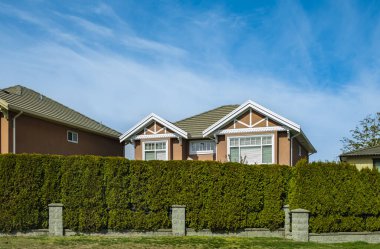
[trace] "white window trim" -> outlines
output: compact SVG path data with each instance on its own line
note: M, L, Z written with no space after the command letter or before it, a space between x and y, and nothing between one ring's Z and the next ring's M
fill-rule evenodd
M66 137L68 142L73 143L74 143L78 144L79 142L79 136L78 132L73 131L71 130L67 130L67 136ZM77 141L71 140L68 139L68 135L70 132L77 135Z
M272 138L272 162L270 163L262 163L262 162L259 164L274 164L275 162L275 152L274 148L275 148L274 134L259 134L261 135L256 135L238 136L229 136L227 140L227 160L230 161L230 140L236 138L244 138L259 137L263 137L267 136L267 137L271 136ZM240 154L240 141L239 139L239 156ZM263 145L261 143L261 157L262 155L262 147Z
M152 141L143 141L142 144L142 158L145 162L145 144L148 143L160 143L165 142L166 154L165 162L166 161L168 160L168 150L169 152L168 144L168 140L154 140Z
M189 155L194 155L211 154L216 154L216 149L217 145L214 140L190 140L189 143ZM195 152L191 150L191 143L195 143L196 142L213 142L215 146L215 151L213 150L209 150L205 151Z

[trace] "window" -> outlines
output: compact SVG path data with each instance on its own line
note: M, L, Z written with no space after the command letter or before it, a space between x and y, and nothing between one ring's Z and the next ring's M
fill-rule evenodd
M298 145L298 156L301 157L302 155L302 149L301 145Z
M233 137L229 138L229 157L230 161L235 162L241 162L251 164L268 164L273 163L274 154L273 153L273 137L271 134L270 136L266 135L266 136L239 137Z
M156 141L152 142L144 142L143 145L143 154L144 158L143 159L148 161L151 160L167 160L167 141Z
M215 153L215 142L210 140L204 140L202 141L190 141L190 154L211 154Z
M78 133L76 132L71 131L67 131L67 141L74 143L78 143Z
M380 158L378 159L373 159L373 167L379 171L380 171Z

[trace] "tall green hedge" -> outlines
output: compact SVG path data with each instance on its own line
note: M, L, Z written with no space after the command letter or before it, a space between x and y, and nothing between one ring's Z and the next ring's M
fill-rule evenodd
M376 170L365 169L360 171L353 166L342 163L325 163L319 162L308 164L302 160L293 170L293 176L290 185L291 187L289 196L291 208L303 208L311 211L310 222L310 230L313 232L334 232L357 231L380 231L380 173Z
M284 218L282 209L287 197L287 186L291 172L290 167L273 165L255 166L233 163L223 163L207 161L132 161L122 158L83 156L7 155L0 155L0 231L7 232L47 227L47 204L61 201L64 205L64 227L78 231L93 232L105 229L120 230L130 229L143 230L152 230L171 227L170 208L172 204L183 204L187 206L186 222L188 227L196 229L233 230L249 227L266 227L272 229L282 227Z

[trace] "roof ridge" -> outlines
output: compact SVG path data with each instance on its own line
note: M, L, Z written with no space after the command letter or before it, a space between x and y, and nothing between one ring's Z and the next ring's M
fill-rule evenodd
M224 105L214 108L210 110L206 111L203 112L189 117L181 120L179 120L173 123L175 124L180 122L185 121L189 119L197 117L203 115L212 111L214 111L221 108L225 107L236 106L240 106L238 105L231 104L229 105Z
M64 108L74 113L78 114L83 117L88 119L105 128L112 130L113 132L121 134L121 133L111 128L106 125L102 124L102 123L91 118L59 102L41 93L27 87L20 85L16 85L9 87L3 89L6 90L11 89L16 87L20 87L24 90L31 92L33 94L43 96L43 98L48 100L59 106ZM22 95L26 92L24 92L23 90L21 96ZM9 94L13 94L15 93L11 93Z

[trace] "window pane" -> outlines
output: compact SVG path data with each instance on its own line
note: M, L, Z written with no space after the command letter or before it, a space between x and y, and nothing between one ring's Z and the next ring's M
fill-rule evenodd
M145 160L147 161L151 160L155 160L155 152L153 151L146 151L145 154Z
M156 149L160 150L163 149L163 144L161 143L156 143Z
M272 137L263 137L263 145L271 145L272 143Z
M230 141L230 146L238 146L239 140L238 138L231 138Z
M379 172L380 170L380 159L374 159L374 163L373 161L374 165L374 169L375 167Z
M68 138L66 138L70 141L72 141L72 132L68 132L67 136L68 134Z
M263 159L263 163L272 163L272 146L269 146L267 145L262 147L263 155L262 154Z
M78 140L78 134L76 133L72 133L72 141L73 141L77 142Z
M261 162L261 147L242 147L241 150L241 159L244 163L251 164L260 164Z
M166 151L160 151L156 152L156 159L159 160L166 160Z
M252 138L251 139L251 145L261 145L261 137L254 137Z
M230 161L233 162L240 162L239 157L239 148L230 148Z

